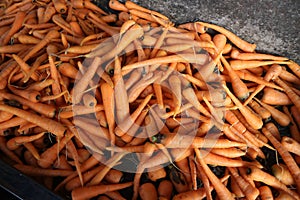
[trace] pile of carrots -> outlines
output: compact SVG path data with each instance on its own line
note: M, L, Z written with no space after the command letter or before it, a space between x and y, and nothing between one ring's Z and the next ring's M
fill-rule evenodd
M46 187L65 198L80 199L138 199L147 200L162 199L186 200L195 199L263 199L300 199L300 65L284 57L255 52L256 45L247 42L220 26L203 22L186 23L176 26L165 15L142 7L130 1L122 3L116 0L109 0L109 7L118 14L107 13L88 0L5 0L0 3L0 142L1 158L23 173L32 177ZM271 154L275 155L271 165L268 158ZM289 130L284 136L281 129Z

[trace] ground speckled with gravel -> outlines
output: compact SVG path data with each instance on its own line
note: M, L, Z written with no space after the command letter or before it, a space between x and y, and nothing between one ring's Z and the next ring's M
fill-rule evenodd
M257 44L257 51L285 56L300 63L300 0L210 0L131 0L134 2L142 6L162 13L169 17L174 22L178 24L186 22L201 20L202 21L214 23L230 30L242 38L250 42Z

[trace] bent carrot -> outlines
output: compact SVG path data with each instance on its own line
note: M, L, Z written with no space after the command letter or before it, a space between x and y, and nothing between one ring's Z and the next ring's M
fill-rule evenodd
M253 52L255 50L256 46L255 44L251 44L242 39L238 37L234 34L226 29L216 25L203 22L197 22L201 25L205 27L213 29L226 36L231 42L244 51L249 52Z
M45 133L43 131L42 133L34 135L28 136L21 136L15 137L9 140L8 139L7 145L6 143L8 149L12 150L16 150L18 147L24 143L31 142L42 137Z

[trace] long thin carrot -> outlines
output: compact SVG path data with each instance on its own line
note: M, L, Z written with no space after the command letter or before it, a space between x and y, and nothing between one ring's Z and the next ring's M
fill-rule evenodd
M15 164L14 167L23 173L28 175L35 176L55 176L53 177L62 176L67 176L71 174L72 174L73 171L72 170L68 170L52 169L44 169L27 165L21 164Z
M126 183L122 183L107 185L102 185L88 186L77 188L72 191L72 199L77 200L81 200L91 198L96 196L100 194L103 194L110 191L114 191L126 188L131 186L132 184L132 182L128 182Z
M66 130L66 129L63 125L58 122L55 121L48 118L44 118L36 114L31 113L27 111L22 110L17 108L6 105L0 105L0 110L1 110L12 113L17 116L25 119L30 122L38 125L52 133L56 135L60 138L63 136Z
M267 65L280 64L290 64L290 62L288 61L265 61L247 60L231 60L230 63L233 69L236 70L246 69L250 68L254 68Z

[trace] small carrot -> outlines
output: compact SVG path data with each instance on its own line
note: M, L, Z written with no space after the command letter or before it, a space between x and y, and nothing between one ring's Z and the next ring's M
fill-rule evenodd
M128 12L128 8L123 4L116 0L110 0L109 3L109 7L114 10L125 12Z
M281 125L284 126L288 126L290 124L290 120L288 116L274 107L262 102L257 99L256 100L259 104L265 108L271 113L272 117L276 121Z
M271 187L269 187L265 185L264 186L260 186L258 189L260 193L260 196L262 200L274 200L272 192L270 188Z
M171 199L171 197L173 190L173 186L170 180L164 179L166 180L162 180L158 186L157 190L158 196L159 199L162 200L167 200Z
M264 92L262 97L261 100L263 102L270 105L288 105L292 104L292 103L288 96L284 93L274 89L270 88L266 87L268 88L264 88L263 92Z
M126 91L125 85L123 77L121 73L121 65L120 60L117 56L115 59L114 75L113 78L115 93L114 92L115 97L116 109L116 118L118 123L122 123L129 115L129 108L128 95Z
M283 106L283 110L286 115L288 115L289 119L290 117L291 122L290 127L291 137L298 142L300 142L300 133L296 123L295 122L291 114L291 113L287 107L285 106L284 108Z
M147 183L142 184L139 188L139 195L142 200L151 200L158 199L158 196L157 191L155 187L152 183L149 182Z
M228 168L233 177L234 178L241 189L242 191L245 195L247 199L255 199L257 198L259 194L259 190L255 187L254 187L241 176L238 173L237 169L228 167L230 168Z
M282 79L284 81L285 81L295 84L300 85L300 77L299 79L296 75L292 74L294 73L288 72L285 68L284 66L283 69L279 76L281 80Z
M73 190L71 194L72 195L72 199L77 200L85 199L94 197L100 195L98 194L103 194L110 191L114 191L126 188L131 186L132 184L132 182L128 182L126 183L122 183L106 185L102 185L88 186L80 187Z
M286 165L282 164L275 164L271 167L272 171L272 172L277 179L286 185L293 185L295 184L295 180L294 182L293 178Z

